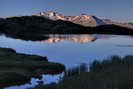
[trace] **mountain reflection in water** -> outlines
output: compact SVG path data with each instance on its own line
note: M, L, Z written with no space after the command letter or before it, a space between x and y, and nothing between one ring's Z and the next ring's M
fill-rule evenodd
M85 34L87 35L48 35L49 38L45 40L40 41L42 42L51 43L55 43L67 40L68 41L70 41L78 43L87 43L92 42L98 39L107 39L111 36L105 35L91 35Z

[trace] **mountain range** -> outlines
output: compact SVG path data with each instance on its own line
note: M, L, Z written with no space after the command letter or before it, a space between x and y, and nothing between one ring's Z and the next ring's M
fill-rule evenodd
M61 20L68 21L78 24L85 26L93 27L101 25L112 24L119 25L124 27L133 28L133 23L129 23L123 22L112 21L111 19L102 19L94 15L82 14L78 16L66 16L63 14L57 12L51 11L46 11L42 12L35 14L32 15L36 16L43 16L53 20Z
M132 23L128 24L123 24L109 20L105 19L107 20L99 19L99 18L95 16L82 14L83 15L77 16L64 16L62 14L54 15L54 13L49 14L47 13L36 14L36 16L24 16L3 18L0 19L0 33L10 37L22 39L27 40L44 40L42 39L47 38L49 37L44 37L45 34L106 34L123 35L133 35L133 29L129 28L126 27L130 25L133 26ZM79 39L78 40L74 38L75 39L68 39L71 40L78 41ZM61 17L62 15L62 18L59 17ZM124 26L119 26L122 25ZM87 40L89 40L88 38ZM93 40L95 40L94 38ZM80 19L77 19L78 18Z

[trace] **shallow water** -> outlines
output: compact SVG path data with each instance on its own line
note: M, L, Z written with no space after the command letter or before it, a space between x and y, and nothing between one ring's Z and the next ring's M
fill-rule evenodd
M124 56L129 55L133 55L133 39L131 36L127 36L109 35L99 35L95 34L93 35L49 35L50 38L46 40L38 41L24 41L24 40L8 38L4 36L0 36L0 47L9 48L15 49L18 53L33 54L44 56L47 56L49 60L50 61L57 62L65 64L66 68L70 68L78 65L82 63L86 63L88 64L92 62L93 60L97 59L101 60L104 58L105 58L109 57L113 55ZM44 79L45 84L48 83L53 82L58 80L58 76L51 76L47 75L49 76L44 76L43 81ZM33 79L32 82L32 86L36 85L35 79ZM23 87L19 87L19 89L25 89L25 87L21 86ZM18 89L18 86L17 88L13 87L9 89ZM30 85L25 85L28 86ZM8 89L10 88L5 88Z

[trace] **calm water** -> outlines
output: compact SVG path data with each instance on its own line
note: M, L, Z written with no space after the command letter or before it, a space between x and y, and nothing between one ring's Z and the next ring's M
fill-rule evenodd
M88 64L92 62L92 61L96 59L101 60L104 58L105 58L109 57L113 55L124 56L129 55L133 55L133 38L130 36L125 36L107 35L99 35L95 34L93 35L49 35L50 38L46 40L38 41L24 41L24 40L8 38L4 36L0 36L0 47L9 48L15 49L18 53L33 54L44 56L47 56L49 60L50 61L62 63L68 68L76 66L82 63L86 63ZM58 76L53 76L45 75L43 79L46 82L44 83L49 83L53 81L58 81ZM32 79L32 81L31 85L25 85L20 87L19 88L20 89L24 89L27 87L29 87L37 85L36 81L37 81L36 79ZM19 89L17 88L19 87L13 87L11 88L5 88L8 89Z

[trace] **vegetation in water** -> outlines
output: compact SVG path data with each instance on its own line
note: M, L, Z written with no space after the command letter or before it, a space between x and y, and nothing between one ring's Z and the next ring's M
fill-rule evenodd
M81 72L80 74L78 73L70 76L64 76L61 81L60 80L58 84L54 83L46 85L40 85L34 88L30 88L33 89L132 89L133 87L133 56L127 56L123 57L113 56L113 57L106 59L102 61L94 61L94 62L90 64L90 71L88 72ZM75 71L74 72L75 74Z

